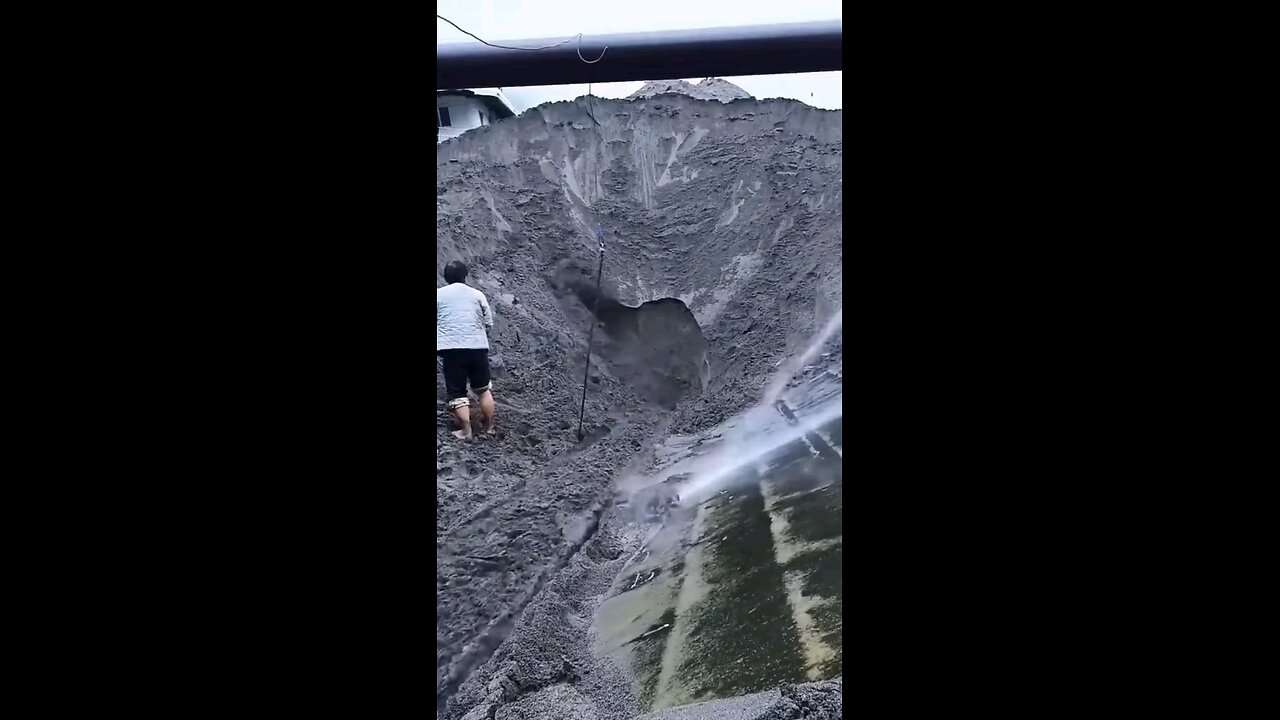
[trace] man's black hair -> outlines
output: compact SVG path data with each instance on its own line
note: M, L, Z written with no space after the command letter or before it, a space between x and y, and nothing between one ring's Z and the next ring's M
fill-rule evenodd
M455 260L449 263L446 267L443 274L446 282L451 284L464 282L468 273L468 269L466 265L460 261Z

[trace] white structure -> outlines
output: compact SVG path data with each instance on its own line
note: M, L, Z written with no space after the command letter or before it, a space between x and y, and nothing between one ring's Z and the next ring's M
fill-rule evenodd
M437 90L436 108L438 132L437 143L460 135L468 130L492 123L496 120L516 115L512 107L500 88L483 88L472 90Z

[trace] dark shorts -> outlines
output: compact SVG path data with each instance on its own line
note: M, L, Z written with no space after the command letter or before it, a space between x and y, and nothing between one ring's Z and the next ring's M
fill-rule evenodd
M467 397L467 384L477 394L489 390L491 383L487 349L446 349L436 351L442 359L448 400Z

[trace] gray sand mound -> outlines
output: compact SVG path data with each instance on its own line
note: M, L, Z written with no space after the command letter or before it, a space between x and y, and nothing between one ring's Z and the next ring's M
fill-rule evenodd
M667 434L708 429L758 400L776 365L806 342L819 322L841 306L842 114L787 100L713 102L666 94L623 101L593 99L545 105L437 146L437 287L446 262L460 258L472 268L469 283L487 294L496 316L490 339L499 432L496 437L464 444L450 437L442 377L437 369L437 713L443 718L631 718L640 713L625 669L592 655L589 631L595 609L641 539L612 503L616 477L652 462L651 446ZM576 436L588 330L597 321L582 442ZM598 227L604 230L606 252L599 315L594 317ZM815 715L774 714L766 717L839 717L838 689L834 716L825 690ZM783 693L775 701L808 707Z

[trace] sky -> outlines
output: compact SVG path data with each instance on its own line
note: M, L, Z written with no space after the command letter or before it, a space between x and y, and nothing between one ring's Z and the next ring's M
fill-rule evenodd
M571 37L581 33L586 35L842 19L841 0L646 0L623 4L582 0L437 0L437 13L489 42ZM783 97L797 99L819 108L842 109L841 71L831 72L732 77L724 77L757 98ZM586 84L503 88L518 113L545 102L575 99L588 93ZM590 91L599 97L622 98L639 89L644 82L594 83ZM446 23L437 19L437 43L477 42ZM702 78L687 78L692 83Z

